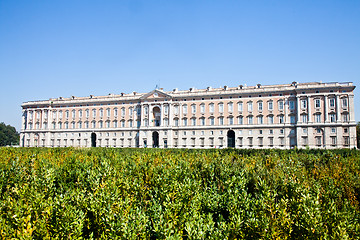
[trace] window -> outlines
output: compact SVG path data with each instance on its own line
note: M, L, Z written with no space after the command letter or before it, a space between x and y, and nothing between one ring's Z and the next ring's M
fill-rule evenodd
M332 113L328 115L330 116L330 122L336 122L336 114Z
M52 124L52 129L55 129L56 127L56 123L54 121Z
M280 129L280 134L283 135L284 133L284 129Z
M179 126L179 119L174 119L174 124L176 127Z
M86 117L88 118L90 116L90 112L89 109L86 109Z
M88 130L89 126L89 122L87 120L85 123L85 128L87 128Z
M280 115L279 118L279 122L280 124L284 123L284 115Z
M129 109L129 115L132 116L133 114L133 108L131 106Z
M273 109L273 101L269 101L268 104L268 110L272 111Z
M263 116L258 116L257 119L257 123L259 124L263 124Z
M213 113L214 111L214 104L212 103L209 104L209 109L210 113Z
M99 128L103 128L103 122L101 121L99 121Z
M196 126L196 118L192 118L191 120L192 122L192 126Z
M274 142L273 144L273 137L270 137L269 140L269 146L273 146Z
M342 98L342 106L343 108L347 108L348 106L348 99L346 98Z
M233 117L229 117L228 121L229 119L229 125L233 125Z
M331 128L331 133L336 133L336 128Z
M183 105L183 114L187 114L187 105Z
M295 116L290 116L290 122L291 124L295 124L296 120Z
M183 126L187 126L187 118L184 118L183 121Z
M123 108L125 107L121 108L121 116L125 116L125 108Z
M179 107L180 106L176 105L174 107L174 114L178 114L179 112ZM147 106L145 109L147 115Z
M316 123L320 123L321 121L321 114L316 114L315 117L315 121Z
M104 114L102 113L104 113L102 108L101 110L100 108L99 113L100 117L103 117Z
M303 123L307 123L308 121L308 115L304 114L302 116L302 121Z
M215 125L215 121L213 117L211 118L210 119L210 125Z
M228 103L228 112L233 112L233 103Z
M66 130L67 128L68 130L69 126L68 121L67 123L66 121L64 125Z
M349 121L349 117L347 116L350 116L346 113L342 114L343 123L344 122L348 122Z
M334 108L335 106L335 98L330 98L329 100L329 104L331 108Z
M280 101L279 100L278 105L279 110L284 110L284 101Z
M110 109L111 108L107 108L106 111L106 116L109 117L111 116Z
M219 125L223 125L224 124L223 117L220 117L219 120Z
M315 108L320 108L321 107L321 103L320 99L315 99Z
M68 109L65 113L65 117L68 118L69 118L69 111ZM39 114L38 115L39 117Z
M222 113L224 112L224 107L223 103L220 103L219 106L219 112Z
M349 142L349 138L350 137L346 136L344 138L344 145L347 146L349 145L350 141Z
M274 118L271 114L271 116L268 116L268 124L273 124L274 122Z
M337 143L336 139L337 141L336 137L331 137L331 143L332 145L336 145Z
M201 113L205 113L205 104L201 104L200 107L200 111Z
M243 111L243 103L242 102L238 102L238 111L241 112Z
M307 132L307 128L302 128L303 135L304 134L308 133Z
M82 110L80 110L78 111L79 117L80 118L82 118Z
M289 106L290 110L294 110L295 109L295 105L294 101L289 101Z
M273 130L271 128L269 131L270 136L271 135L273 134Z
M76 111L74 110L72 110L72 118L74 119L76 116Z
M92 116L95 117L96 117L96 109L93 109L92 112Z
M75 122L72 122L71 124L71 128L74 129L75 129Z
M307 107L307 100L306 99L302 99L301 102L301 108L304 109Z
M92 121L92 128L95 128L96 122L94 121Z
M261 101L259 102L258 103L258 111L262 111L263 109L263 102Z
M110 128L110 121L106 121L106 128Z
M322 137L318 136L316 138L316 145L319 145L317 146L321 145L321 138Z
M253 111L253 106L252 102L248 102L247 104L248 110L249 112Z
M248 116L248 122L249 126L251 124L253 124L253 116Z
M59 111L59 118L62 118L63 116L63 112L61 111Z
M52 112L53 116L53 119L57 118L56 117L56 111L54 111Z
M169 107L170 106L166 105L164 107L164 114L168 114L169 112Z
M239 116L238 119L238 124L241 125L243 124L243 116Z
M194 105L191 105L191 111L193 114L196 113L196 105L192 104Z
M131 120L129 120L129 127L133 127L133 121Z
M205 124L205 118L203 118L199 119L201 120L201 125L204 126Z

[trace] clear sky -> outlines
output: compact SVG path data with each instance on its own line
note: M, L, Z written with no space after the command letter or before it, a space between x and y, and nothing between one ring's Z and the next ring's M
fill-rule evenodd
M357 87L355 91L355 102L356 120L360 122L360 89L360 0L314 1L301 0L285 1L269 0L265 1L197 0L160 1L150 0L139 1L135 0L88 0L36 1L0 0L0 121L15 126L19 132L21 124L21 104L26 101L48 99L52 97L61 97L99 95L111 93L147 92L153 90L157 84L165 90L196 88L227 86L289 83L293 81L304 82L320 81L327 82L353 82Z

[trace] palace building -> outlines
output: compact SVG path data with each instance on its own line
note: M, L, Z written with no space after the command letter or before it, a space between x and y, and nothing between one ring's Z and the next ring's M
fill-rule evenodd
M245 86L197 89L165 91L160 88L147 93L111 94L104 96L74 97L66 98L60 97L47 100L26 102L22 104L22 124L20 145L26 147L132 147L187 148L276 148L289 149L294 147L301 148L354 148L356 144L356 125L354 111L354 86L352 82L337 83L300 83L294 82L290 84Z

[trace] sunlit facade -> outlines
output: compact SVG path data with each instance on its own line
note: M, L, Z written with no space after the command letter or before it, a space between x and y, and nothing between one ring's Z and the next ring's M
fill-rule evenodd
M342 83L298 83L294 82L290 84L246 86L198 89L165 91L159 88L148 93L112 94L101 96L54 98L43 101L30 101L22 104L21 146L30 147L137 147L181 148L222 148L226 147L245 148L280 148L287 149L295 147L326 148L352 148L356 146L356 125L354 111L354 85L348 82Z

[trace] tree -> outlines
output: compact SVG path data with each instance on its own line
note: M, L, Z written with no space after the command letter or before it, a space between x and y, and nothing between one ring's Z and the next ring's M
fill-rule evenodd
M5 123L1 122L0 125L0 146L14 145L18 145L19 143L19 134L13 126L7 125Z
M357 148L360 149L360 122L358 122L358 124L356 126L356 130L357 144Z

